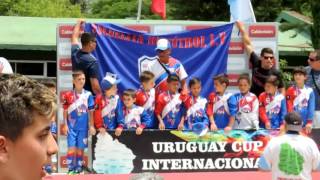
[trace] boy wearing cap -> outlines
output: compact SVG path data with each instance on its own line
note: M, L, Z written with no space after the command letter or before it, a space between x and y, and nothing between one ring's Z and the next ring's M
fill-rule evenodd
M307 73L304 67L301 66L294 69L293 74L295 85L289 87L286 93L287 102L287 106L288 112L290 112L295 111L299 113L302 118L303 122L303 127L305 127L306 133L310 133L312 128L312 124L315 108L315 96L312 88L305 85L305 82L307 78Z
M120 81L116 76L115 74L107 73L103 80L101 82L101 87L103 92L102 96L101 94L97 95L96 99L95 100L95 117L94 115L95 120L94 122L96 127L101 134L105 134L107 128L112 130L117 128L118 126L118 121L122 121L123 120L122 105L121 100L118 94L117 95L118 88L117 90L117 85Z
M168 90L160 94L157 99L156 104L155 110L155 114L159 121L159 128L160 130L171 129L178 129L178 125L180 124L181 119L183 116L185 109L184 111L183 103L187 97L187 94L181 94L178 92L179 84L180 86L180 81L179 76L175 74L172 74L168 76L167 80L168 86Z
M168 90L167 83L166 79L168 78L169 74L173 73L177 74L181 81L181 86L183 89L187 89L186 84L186 79L188 75L185 70L185 69L180 61L170 56L171 52L171 45L168 39L160 39L157 41L157 45L155 49L157 53L157 59L156 61L152 61L144 67L142 67L140 74L144 71L150 71L154 73L155 77L155 83L156 95L160 95L159 94Z
M128 89L123 92L122 100L124 105L122 109L124 115L124 119L122 119L118 120L118 126L115 133L116 136L120 136L122 132L123 129L136 129L136 133L137 135L141 135L143 131L150 122L150 117L146 110L142 107L138 106L134 104L136 101L136 92L132 89Z
M299 132L302 128L303 123L300 115L296 112L289 112L285 117L285 128L286 134L275 138L271 139L264 150L263 154L260 158L259 163L259 168L264 171L272 171L272 180L287 179L303 179L307 180L312 179L311 172L316 170L319 171L320 169L320 155L319 150L315 142L310 138L299 134Z
M94 100L92 94L88 90L83 89L85 81L85 74L81 71L74 71L72 75L73 77L74 90L67 92L63 97L63 110L64 125L62 129L62 133L67 135L68 150L67 154L68 174L77 174L82 172L84 150L87 146L88 130L90 130L90 134L94 136L95 132L93 121Z

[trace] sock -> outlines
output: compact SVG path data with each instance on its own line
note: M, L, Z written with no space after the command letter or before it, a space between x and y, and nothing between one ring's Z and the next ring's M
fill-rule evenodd
M68 170L71 171L75 170L75 162L76 158L75 157L75 153L67 153L67 160Z
M76 160L76 171L77 169L80 173L82 170L83 160L83 156L81 155L77 155Z

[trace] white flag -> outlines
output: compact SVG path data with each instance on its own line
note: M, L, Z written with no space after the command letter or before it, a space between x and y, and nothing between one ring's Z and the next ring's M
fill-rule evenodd
M250 23L255 23L256 21L253 9L250 0L228 0L228 3L230 7L230 11L231 15L230 20L232 22L239 20L243 22Z

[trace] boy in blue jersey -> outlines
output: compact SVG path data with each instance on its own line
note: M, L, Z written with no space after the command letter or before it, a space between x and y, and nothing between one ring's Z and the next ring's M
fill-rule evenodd
M307 78L307 73L304 67L301 66L294 69L293 73L293 77L296 84L288 88L286 95L287 101L287 106L288 112L290 112L294 111L299 113L302 118L303 125L304 129L305 127L306 133L310 133L312 128L312 124L314 116L315 106L315 96L312 88L308 86L304 85Z
M228 88L229 82L228 77L225 75L218 75L213 78L214 82L214 86L216 91L216 93L212 92L209 96L208 104L207 109L207 113L209 117L210 123L210 129L212 130L223 129L226 131L230 131L232 128L235 121L235 116L237 108L236 105L237 103L235 97L230 93L226 92L227 86Z
M74 90L68 92L64 95L63 100L63 106L64 110L63 115L64 121L64 125L62 130L63 134L67 134L67 140L68 146L67 159L69 174L76 174L82 172L84 150L87 146L88 132L89 129L91 135L95 135L95 129L93 125L93 120L94 100L92 94L88 91L83 89L85 81L85 74L81 71L76 71L72 74L73 78Z
M104 93L103 95L100 94L96 96L95 103L95 107L94 118L95 127L98 129L99 133L104 134L107 128L112 130L116 129L118 125L117 123L118 121L122 121L123 118L122 107L121 99L117 93L118 89L117 88L117 84L121 82L120 81L115 74L107 73L103 80L101 82L101 87Z
M123 96L122 97L124 106L122 108L124 116L124 119L119 119L118 122L118 127L115 132L116 136L120 136L122 132L123 128L126 129L136 129L136 133L137 135L141 135L146 125L150 123L150 117L146 110L145 111L143 107L138 106L134 104L136 100L136 92L132 89L128 89L123 92Z
M189 82L189 86L191 93L186 98L184 102L185 113L178 127L179 130L194 130L199 126L204 128L202 129L207 129L209 126L209 120L207 115L206 112L207 99L202 97L200 94L201 92L201 82L199 78L193 77Z
M251 93L250 90L251 84L249 74L241 74L239 78L238 79L238 85L240 92L233 95L235 97L237 104L237 112L235 118L235 122L233 128L234 129L240 129L244 130L255 129L259 129L259 101L255 94Z

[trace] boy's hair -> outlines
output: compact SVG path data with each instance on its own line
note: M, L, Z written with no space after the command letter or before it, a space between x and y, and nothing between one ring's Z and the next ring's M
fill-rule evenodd
M81 70L76 70L72 72L72 76L74 80L75 79L81 75L84 75L84 72Z
M50 88L56 88L56 82L50 79L44 79L39 82L41 83L47 87Z
M223 74L220 74L214 77L213 78L214 81L217 81L221 84L226 84L227 87L229 84L229 80L227 75Z
M274 54L273 50L271 48L265 47L267 48L263 48L261 51L260 56L264 56L265 53L272 54Z
M250 77L248 73L244 73L240 75L237 82L239 83L241 79L242 80L246 80L250 86L251 84L251 82Z
M167 83L174 82L172 81L176 81L180 82L180 79L178 75L176 74L170 74L167 79Z
M151 72L149 71L145 71L141 73L140 78L140 82L147 82L153 79L154 79L155 75Z
M86 46L88 44L92 41L96 41L96 38L94 34L85 32L85 34L84 32L81 36L81 42L82 46Z
M0 77L0 135L4 136L13 141L17 140L17 138L21 136L25 128L33 124L34 118L37 115L44 116L51 119L55 113L57 108L56 102L57 96L48 88L42 84L25 76L21 75L4 75Z
M271 75L266 79L266 83L272 84L274 86L279 87L280 82L277 77L278 76Z
M299 66L295 68L294 67L293 74L294 75L299 73L304 75L305 77L307 74L307 73L306 69L302 66Z
M188 86L189 84L189 88L190 88L194 85L196 84L200 84L201 86L201 80L199 78L195 77L190 80Z
M128 96L134 98L136 98L136 91L132 89L128 89L123 92L123 96Z

